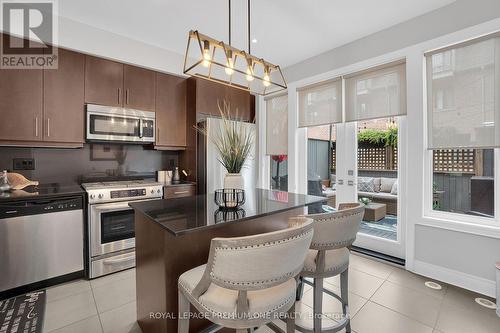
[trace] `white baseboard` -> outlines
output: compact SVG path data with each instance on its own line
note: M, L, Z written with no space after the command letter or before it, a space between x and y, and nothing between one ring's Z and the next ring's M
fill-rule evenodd
M421 275L469 290L494 298L496 297L496 281L490 280L454 270L416 260L413 261L414 273Z

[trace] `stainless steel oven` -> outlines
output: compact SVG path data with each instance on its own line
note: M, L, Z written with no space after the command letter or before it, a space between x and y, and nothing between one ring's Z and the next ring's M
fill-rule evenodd
M144 201L161 199L163 193L161 184L153 182L130 181L132 182L95 183L83 184L89 196L88 214L89 264L89 277L93 278L135 266L135 234L134 211L129 205L130 202Z
M124 108L87 104L86 121L86 139L92 141L115 141L141 143L149 143L155 141L155 113L153 112Z

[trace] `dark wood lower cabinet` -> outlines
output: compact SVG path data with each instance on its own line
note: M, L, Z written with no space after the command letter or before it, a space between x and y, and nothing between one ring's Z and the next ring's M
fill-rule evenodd
M43 86L44 106L44 130L43 141L48 142L85 143L84 131L85 125L84 116L85 112L84 107L84 80L85 56L82 54L61 49L59 49L58 64L58 69L43 71L44 82Z

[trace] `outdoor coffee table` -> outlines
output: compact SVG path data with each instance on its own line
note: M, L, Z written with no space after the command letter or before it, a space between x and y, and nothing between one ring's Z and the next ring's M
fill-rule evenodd
M367 203L369 204L365 205L365 210L363 220L368 221L374 221L374 222L382 220L386 215L386 204L378 203Z

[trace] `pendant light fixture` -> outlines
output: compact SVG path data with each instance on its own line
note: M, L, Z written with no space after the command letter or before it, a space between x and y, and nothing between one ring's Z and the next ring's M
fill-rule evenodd
M228 44L192 30L189 33L188 42L184 62L184 73L188 75L205 79L261 95L267 95L287 88L286 83L281 70L279 66L268 62L251 54L250 0L247 0L248 28L248 52L236 48L231 45L231 0L228 0L229 22L229 26L228 33L229 37Z

